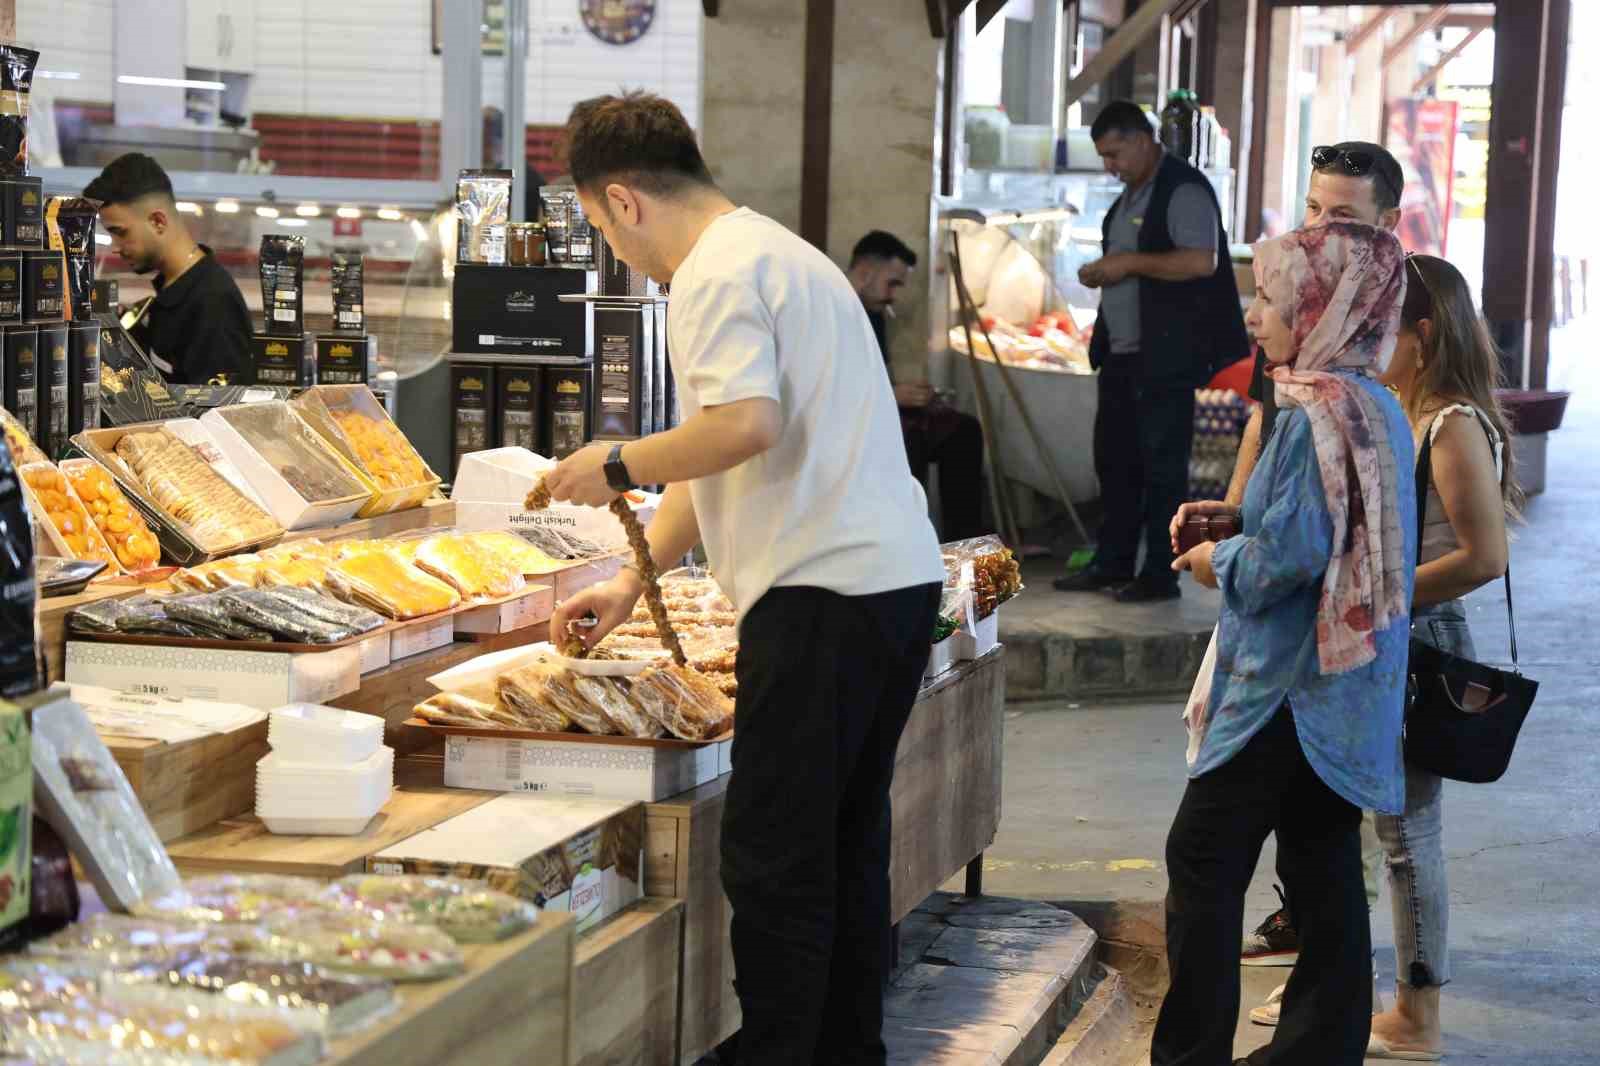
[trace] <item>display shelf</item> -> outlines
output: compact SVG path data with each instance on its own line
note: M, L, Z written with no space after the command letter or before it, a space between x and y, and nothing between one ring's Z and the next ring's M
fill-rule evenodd
M254 809L254 765L271 751L267 742L268 722L263 720L242 729L176 742L104 735L103 740L125 775L162 841L167 842Z
M570 915L545 911L533 929L497 944L465 947L466 974L452 979L398 989L399 1011L371 1029L331 1044L324 1066L526 1066L531 1060L547 1066L567 1066L574 1061L575 926Z
M638 1066L676 1066L678 1043L678 1001L684 908L682 900L647 898L583 934L577 939L574 989L575 1005L574 1066L611 1066L620 1062Z

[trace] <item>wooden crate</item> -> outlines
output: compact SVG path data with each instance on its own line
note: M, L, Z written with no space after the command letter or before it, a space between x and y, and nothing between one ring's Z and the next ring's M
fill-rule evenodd
M999 824L1005 667L1002 648L978 660L958 665L920 694L899 746L892 792L893 822L891 919L898 923L992 843ZM740 1010L733 986L734 969L729 931L731 908L720 885L720 828L729 777L724 777L666 801L646 805L645 893L684 899L684 960L679 1062L689 1066L739 1029Z
M371 1029L332 1044L323 1062L329 1066L569 1066L574 1062L574 923L569 915L546 912L533 930L497 944L465 947L467 972L460 977L429 984L400 986L401 1010Z
M684 907L680 900L648 898L580 936L577 942L574 992L576 1003L574 1066L676 1066L678 1053L678 1007Z
M162 841L169 842L214 823L253 810L255 799L255 764L269 752L266 720L240 730L176 742L110 736L102 737L129 781Z

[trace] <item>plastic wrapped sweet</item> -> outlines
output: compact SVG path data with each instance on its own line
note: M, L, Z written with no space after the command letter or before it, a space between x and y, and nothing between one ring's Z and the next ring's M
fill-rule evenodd
M123 569L132 572L147 570L159 564L161 553L159 542L141 514L135 509L106 470L90 459L65 460L60 468Z
M177 571L169 580L174 589L196 591L219 591L232 588L251 588L257 583L257 574L262 562L259 556L252 554L243 554L212 561Z
M61 1063L76 1066L221 1066L309 1066L322 1056L322 1038L281 1018L250 1011L238 1012L222 999L203 1009L189 1004L137 1003L107 998L98 992L84 992L36 999L0 995L0 1016L6 1050L41 1063Z
M190 879L173 892L141 903L137 909L140 914L190 922L255 923L305 912L337 909L338 903L329 900L326 883L307 878L267 874L223 874Z
M568 561L593 558L608 554L607 549L574 533L561 531L545 526L531 526L520 529L519 533L537 548L555 559Z
M168 618L193 626L223 639L259 642L269 642L274 639L272 632L234 619L224 598L225 592L169 597L160 603Z
M165 961L143 963L103 976L100 987L103 998L116 1003L164 1003L201 1010L222 1001L237 1011L246 1010L263 1017L278 1017L298 1028L328 1037L340 1037L356 1031L394 1008L396 1001L392 984L379 979L327 972L311 963L234 957L220 954L186 953Z
M53 466L47 463L36 463L20 468L19 472L36 505L35 512L45 515L64 555L71 558L107 563L110 574L118 573L121 569L115 555L64 476Z
M121 611L116 618L116 631L131 635L154 636L200 637L208 634L195 625L170 617L166 612L167 600L144 594L140 594L120 602Z
M296 494L308 502L326 502L350 499L367 495L365 487L329 449L320 436L313 432L286 402L276 401L217 408L215 417L222 419L289 484Z
M327 588L338 597L395 619L409 619L448 610L460 604L460 596L452 586L429 575L385 552L380 551L337 561L327 571Z
M126 911L146 898L168 894L180 884L176 870L123 773L95 731L83 709L69 700L56 700L33 715L33 759L36 797L42 815L65 838L72 852L86 868L106 905Z
M219 553L282 536L283 528L219 474L188 445L165 429L128 432L116 443L115 452L134 474L154 503L177 522L194 543L207 553Z
M635 738L654 738L661 735L662 727L631 698L626 682L614 678L579 676L573 682L576 692L589 703L601 711L611 728L607 731Z
M998 606L1023 591L1019 563L998 536L990 535L940 546L947 576L945 585L947 590L971 587L973 613L977 619L987 618ZM963 571L963 565L969 563L971 572Z
M289 608L303 612L307 617L351 630L355 633L366 633L383 626L387 621L382 615L357 605L340 601L318 592L296 587L268 587L260 590Z
M669 663L654 666L631 681L630 693L640 707L673 735L683 740L706 741L726 733L733 725L734 705L709 678L690 669Z
M366 974L396 981L429 981L459 973L464 968L463 957L454 939L435 926L366 918L344 911L293 919L276 927L279 936L305 948L309 961L342 972Z
M551 556L531 543L524 537L508 531L484 531L462 535L468 540L518 569L525 576L536 576L552 573L565 568L567 564Z
M574 725L573 711L584 717L595 716L586 701L571 687L571 676L565 671L542 662L527 665L508 672L500 677L497 686L500 702L508 709L519 715L525 723L522 728L536 731L553 732L568 732Z
M459 943L485 943L504 939L532 926L538 919L538 909L520 899L491 889L484 882L450 877L407 875L353 875L334 883L333 895L362 910L376 910L440 928Z
M336 643L355 635L355 630L346 625L329 622L306 613L301 606L276 594L281 590L249 588L228 590L217 594L218 600L237 622L270 632L279 638L293 643L324 644Z
M523 717L504 708L498 701L492 702L481 700L456 692L436 693L415 707L413 713L419 718L432 724L481 729L511 729L528 728Z
M192 922L111 914L96 914L76 923L47 938L33 942L28 951L39 957L83 961L105 969L164 959L195 952L287 958L305 955L305 949L279 939L262 926L224 923Z
M264 558L256 572L255 579L257 587L290 587L308 589L319 589L325 581L328 562L324 560L313 558L280 558L268 559Z
M48 462L48 458L35 444L23 426L8 409L0 408L0 431L3 431L4 441L10 452L14 466L19 467L41 462Z
M425 572L449 583L465 598L498 598L508 596L525 586L520 568L480 547L469 538L459 535L443 534L427 538L418 545L413 560L414 564Z

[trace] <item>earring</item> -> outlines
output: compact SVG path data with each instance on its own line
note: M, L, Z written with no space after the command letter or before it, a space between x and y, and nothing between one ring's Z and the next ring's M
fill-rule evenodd
M1416 360L1416 369L1420 371L1424 369L1425 367L1423 356L1419 353Z

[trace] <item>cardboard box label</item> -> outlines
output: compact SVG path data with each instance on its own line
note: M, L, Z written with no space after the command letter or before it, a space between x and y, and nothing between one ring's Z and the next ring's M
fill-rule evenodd
M238 703L268 711L289 702L323 703L358 690L360 683L360 653L354 645L322 652L291 653L234 651L221 649L125 645L68 640L65 672L66 682L169 697Z
M444 775L446 786L510 792L528 792L559 797L588 797L656 802L706 783L719 775L721 764L719 745L706 745L696 748L658 748L562 741L504 740L488 737L446 736Z
M451 643L454 639L455 621L453 617L446 617L423 625L417 625L396 629L391 636L391 660L398 660L433 650Z

